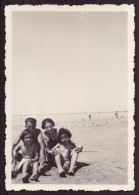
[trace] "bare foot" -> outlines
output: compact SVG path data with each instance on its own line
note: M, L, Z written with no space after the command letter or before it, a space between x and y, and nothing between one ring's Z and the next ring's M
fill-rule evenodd
M65 161L64 166L63 164L63 169L67 171L69 170L70 166L70 161Z
M27 173L25 176L24 175L22 179L23 183L28 183L28 180L29 178Z
M58 176L62 177L66 177L66 175L64 174L66 174L64 170L58 174L60 175Z
M30 178L31 181L38 181L38 174L33 174Z
M74 174L74 171L68 171L68 173L70 176L74 176L75 172Z
M72 176L74 176L75 172L74 169L69 169L68 174Z
M16 177L17 175L18 174L14 171L12 171L12 179Z
M45 174L45 172L46 172L48 168L48 164L42 164L44 165L40 166L38 172L41 174Z

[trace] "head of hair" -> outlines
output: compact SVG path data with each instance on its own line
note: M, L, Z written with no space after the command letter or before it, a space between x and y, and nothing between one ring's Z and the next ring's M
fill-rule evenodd
M70 139L72 136L71 132L67 129L63 128L60 128L58 134L58 141L60 144L61 140L62 139L60 139L62 134L66 134Z
M47 118L43 120L42 123L42 129L45 129L45 124L48 123L53 124L51 125L55 126L55 124L53 120L49 118Z
M25 136L30 134L32 137L34 141L34 134L28 129L26 129L22 132L21 139L22 140L24 141L24 138Z
M37 122L35 118L30 118L30 117L26 119L25 120L25 124L27 124L29 122L31 122L35 127Z

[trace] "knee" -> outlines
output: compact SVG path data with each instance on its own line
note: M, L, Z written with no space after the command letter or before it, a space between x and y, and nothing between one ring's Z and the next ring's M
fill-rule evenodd
M45 152L40 152L39 160L40 158L40 160L45 158L46 154Z
M38 166L38 161L36 162L35 163L34 161L33 166Z
M59 148L58 148L56 149L55 150L55 155L61 155Z
M56 152L60 152L59 148L58 148L54 150L58 151Z
M46 157L46 155L42 155L44 156L40 156L39 161L41 163L43 163L45 161Z
M75 155L74 156L76 155L77 157L78 154L75 150L74 148L71 152L71 156Z
M25 165L29 165L30 164L30 160L26 159L23 164Z

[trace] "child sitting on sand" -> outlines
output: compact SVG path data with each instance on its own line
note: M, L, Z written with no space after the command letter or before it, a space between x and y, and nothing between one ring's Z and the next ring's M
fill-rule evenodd
M56 160L59 165L59 160L57 156L55 159L55 156L59 153L55 150L51 150L58 142L58 133L56 128L54 128L55 124L53 120L49 118L47 118L42 121L42 129L44 129L44 131L42 131L43 139L44 139L45 147L46 156L48 156L48 162L50 166L50 167L55 164L55 162ZM69 137L69 141L75 148L75 152L78 153L82 151L82 149L78 147L76 147L76 146L70 138ZM62 170L63 172L63 169Z
M70 140L71 136L72 136L70 131L68 129L62 128L59 130L58 139L58 144L50 150L52 151L56 151L60 154L57 154L55 157L56 162L60 177L65 177L66 170L68 174L72 176L74 175L74 170L76 162L77 162L78 154L75 150L75 146ZM63 162L63 168L61 164L61 163L61 159ZM81 147L81 151L82 149L84 147Z
M34 135L34 138L37 145L38 143L39 151L39 166L38 170L40 174L44 174L46 172L48 165L47 166L48 159L46 159L45 152L45 146L41 131L40 129L36 128L37 121L35 120L37 119L32 118L28 117L30 118L25 119L25 127L26 129L30 129L30 133L31 131ZM17 135L15 139L12 144L12 158L13 156L13 152L17 145L20 144L21 138L23 131ZM23 155L20 155L20 159L22 158L21 156ZM19 157L19 154L18 155Z
M44 131L42 131L42 133L45 145L45 151L47 156L48 154L48 160L49 164L53 164L55 162L52 157L53 156L54 156L58 153L55 151L50 150L58 143L57 138L58 140L58 133L56 128L54 128L55 124L53 120L49 118L45 119L42 122L42 129L44 129ZM70 140L72 144L76 145L71 141L73 140Z
M30 180L35 181L39 180L38 179L38 165L39 155L38 151L39 151L38 145L34 140L34 135L29 129L25 129L22 134L21 136L22 142L15 148L13 153L14 159L12 166L12 175L16 176L16 175L22 167L22 171L23 175L22 180L24 183L28 182L29 177L28 170L31 166L33 168L32 171L32 177L31 175ZM18 163L16 157L17 157L17 153L20 149L22 152L22 156L23 156L22 160Z

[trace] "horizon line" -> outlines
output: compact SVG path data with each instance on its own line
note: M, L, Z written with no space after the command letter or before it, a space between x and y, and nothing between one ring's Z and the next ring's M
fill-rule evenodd
M58 114L54 113L40 114L14 114L11 116L26 116L31 115L36 116L51 115L62 115L77 114L88 114L103 113L113 113L117 111L118 112L129 112L127 110L121 111L123 110L118 110L120 111L116 110L114 111L102 111L90 112L86 112L72 113L56 113Z

